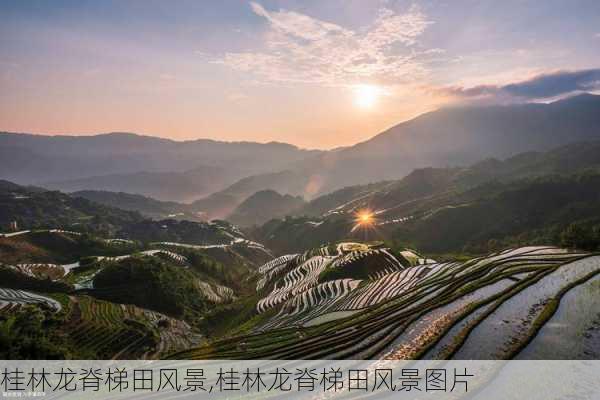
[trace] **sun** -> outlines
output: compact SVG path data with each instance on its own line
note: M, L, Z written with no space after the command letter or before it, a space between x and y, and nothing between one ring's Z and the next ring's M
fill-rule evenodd
M377 223L375 215L371 210L367 209L363 209L355 212L354 215L354 224L351 230L353 232L359 229L365 231L375 229Z
M374 218L372 212L368 210L364 210L359 212L358 212L356 216L356 220L357 224L362 225L372 225L374 221Z
M382 89L377 86L368 84L362 84L354 87L355 104L359 107L364 109L368 109L373 108L376 104L378 99L382 93Z

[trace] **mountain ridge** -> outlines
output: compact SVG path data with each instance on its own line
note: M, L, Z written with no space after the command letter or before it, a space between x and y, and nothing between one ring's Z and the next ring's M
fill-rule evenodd
M0 133L0 177L23 184L38 184L52 182L52 188L67 190L71 180L117 174L184 172L196 168L200 164L227 169L229 179L220 178L218 184L182 197L170 190L170 196L161 196L162 200L184 201L204 197L245 179L263 180L242 197L261 190L273 189L283 194L302 195L309 199L346 186L400 178L416 168L468 165L492 157L506 158L524 151L543 151L570 143L594 139L600 136L600 95L583 94L549 103L526 103L506 105L447 107L426 113L398 124L363 142L333 151L306 150L277 142L262 144L251 142L220 142L208 139L178 142L172 140L127 133L112 133L87 137L56 136L52 137L22 134ZM283 188L269 186L267 177L291 170L294 174ZM75 187L74 190L98 189L91 184ZM156 193L139 190L139 194L156 197ZM235 208L245 198L240 198L231 202ZM123 187L101 189L126 191Z
M81 136L47 136L11 133L0 133L0 178L22 184L34 184L67 191L94 189L135 192L144 195L150 195L164 200L191 201L219 190L247 176L285 169L291 163L318 153L320 151L300 149L292 145L273 142L265 144L250 142L223 142L202 139L193 141L177 142L169 139L117 133L85 137ZM188 183L184 175L201 167L221 169L220 173L207 173L205 177L196 177L196 182ZM157 182L148 187L135 188L137 174L150 174ZM193 188L183 195L178 194L178 187L163 191L163 186L178 180ZM99 179L107 182L100 187L96 184ZM159 174L172 174L165 177ZM117 182L124 179L123 183Z
M47 138L52 139L66 139L81 138L82 140L91 139L114 138L145 139L149 141L179 143L184 144L197 143L236 144L267 145L285 147L308 151L325 151L319 149L305 148L289 143L277 141L271 141L261 142L249 140L230 141L207 138L187 139L179 140L146 134L142 134L133 132L118 132L120 131L98 133L82 134L50 134L26 132L0 131L0 135L14 135L20 137Z
M397 179L414 169L424 167L441 167L471 164L490 157L505 158L526 151L543 151L570 143L600 138L600 95L583 94L547 104L533 103L502 105L447 107L426 113L398 124L369 139L335 153L324 153L306 162L300 161L299 167L323 178L328 191L351 184L360 184L389 179Z

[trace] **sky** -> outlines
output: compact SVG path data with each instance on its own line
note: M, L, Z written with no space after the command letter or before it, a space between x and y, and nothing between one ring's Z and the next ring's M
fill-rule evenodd
M391 126L437 108L453 105L547 101L585 91L598 92L600 88L600 1L512 0L383 1L375 0L230 0L208 1L184 0L89 1L1 0L0 5L0 131L84 135L112 132L131 132L180 140L207 138L229 141L288 142L302 147L328 149L364 141Z

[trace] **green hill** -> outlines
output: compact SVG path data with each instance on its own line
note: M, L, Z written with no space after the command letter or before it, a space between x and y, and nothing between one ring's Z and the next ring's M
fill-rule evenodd
M39 190L12 184L5 184L0 186L0 226L4 232L12 221L17 222L19 229L66 228L92 231L109 235L113 234L123 226L143 220L142 216L135 212L127 211L117 208L104 206L82 198L69 196L60 192Z
M174 218L192 220L199 220L198 216L192 213L188 205L181 203L165 201L160 201L146 196L121 192L115 192L96 190L86 190L70 193L71 196L84 198L94 202L108 206L130 211L136 211L149 218L158 219Z
M263 190L255 193L242 202L227 218L227 220L239 226L250 226L263 224L271 219L292 214L306 203L300 196L282 195L272 190Z
M583 224L587 236L593 235L600 206L595 188L600 170L600 142L589 142L565 146L546 153L524 153L502 161L488 160L465 168L428 168L416 170L401 180L346 188L314 200L294 214L301 216L271 221L253 230L252 235L278 253L296 252L325 243L348 239L384 240L400 247L408 245L430 252L444 252L459 253L464 251L480 254L506 246L532 243L563 244L561 235L572 223ZM367 209L373 214L372 229L356 228L356 214Z

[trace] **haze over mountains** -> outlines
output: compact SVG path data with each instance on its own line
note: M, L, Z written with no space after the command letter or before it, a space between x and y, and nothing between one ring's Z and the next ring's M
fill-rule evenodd
M547 104L523 104L445 108L425 114L395 126L369 140L334 153L326 153L317 157L318 163L313 160L302 166L320 177L325 192L345 186L388 179L398 179L416 168L467 165L491 157L504 158L525 151L543 151L569 143L588 140L600 137L600 96L585 94Z
M548 104L519 104L496 106L470 106L440 109L399 124L365 142L334 151L306 151L287 144L230 143L202 140L182 142L136 135L115 133L88 137L42 136L7 133L0 134L0 178L26 184L35 183L46 187L69 191L92 189L136 193L164 200L189 201L205 197L195 203L195 211L202 211L211 217L225 217L248 197L261 190L274 190L282 194L301 195L307 200L342 187L390 179L399 179L415 168L430 167L465 166L490 157L504 158L524 151L542 151L570 143L600 138L600 96L584 94Z
M263 224L273 218L282 217L292 214L306 204L300 196L283 195L271 190L265 190L257 192L249 197L236 208L234 212L229 215L227 219L234 224L241 226L250 226Z
M523 104L503 106L448 108L426 114L396 126L367 141L348 148L322 153L299 162L291 170L273 174L266 174L247 178L194 204L209 215L225 219L247 197L260 190L274 190L282 194L300 195L309 200L343 187L401 178L415 169L429 167L467 166L489 158L505 158L528 151L546 151L567 144L600 138L600 97L586 94L548 104Z
M291 145L282 143L224 142L204 139L182 142L128 133L114 133L91 136L49 136L9 133L0 133L0 178L26 184L37 183L46 187L70 191L90 189L99 190L122 191L153 196L163 200L189 201L221 189L243 177L282 169L290 163L321 152L303 150Z

